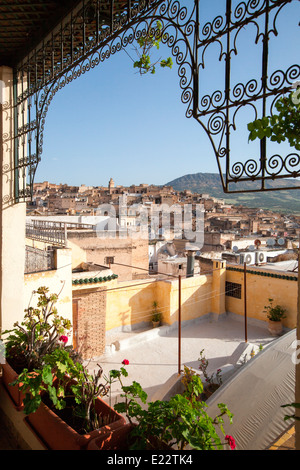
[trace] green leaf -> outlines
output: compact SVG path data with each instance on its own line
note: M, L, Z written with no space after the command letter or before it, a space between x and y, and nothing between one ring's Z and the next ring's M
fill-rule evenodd
M50 365L44 367L42 373L42 381L47 385L52 385L53 381L53 377L51 367Z
M269 118L267 117L263 117L261 121L262 122L262 126L265 127L267 127L269 124Z
M48 389L49 396L55 407L57 405L58 401L56 388L53 386L49 386Z
M289 404L281 405L282 408L291 407L298 408L299 410L300 406L300 403L293 403Z
M67 365L60 362L57 362L57 367L59 371L63 374L65 373L67 369Z
M27 415L36 412L39 407L41 403L41 397L42 396L38 395L34 397L30 394L26 394L25 398L24 399L24 413Z

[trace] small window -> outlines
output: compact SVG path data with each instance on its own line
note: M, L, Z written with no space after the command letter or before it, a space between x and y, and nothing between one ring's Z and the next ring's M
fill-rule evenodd
M106 257L105 260L105 264L107 265L114 264L114 257Z
M226 281L225 291L225 295L240 299L241 299L241 290L242 292L241 284L234 283L232 282L228 282Z

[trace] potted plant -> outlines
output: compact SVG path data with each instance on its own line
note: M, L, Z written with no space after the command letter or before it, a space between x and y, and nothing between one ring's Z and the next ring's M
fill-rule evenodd
M24 411L27 423L32 430L45 444L49 450L85 450L91 440L97 438L103 449L111 441L114 431L126 423L125 419L106 403L102 399L107 393L109 389L106 382L101 384L102 370L99 366L98 372L91 375L81 363L73 361L68 351L62 346L44 357L44 366L31 372L26 369L20 374L16 382L20 384L24 396Z
M274 336L277 336L281 334L283 328L282 323L282 319L286 318L286 309L279 305L273 305L274 300L270 298L269 299L269 305L264 307L265 308L264 313L268 314L267 315L268 321L268 328L269 332Z
M121 384L123 402L115 404L114 408L120 413L125 413L129 422L132 426L129 442L129 448L133 450L183 450L188 446L195 450L204 450L223 449L225 444L229 444L231 448L235 448L235 443L233 438L225 433L223 427L225 414L232 423L232 415L224 404L218 404L220 414L213 419L204 411L207 405L199 398L204 389L199 375L190 373L187 366L182 380L185 386L184 392L171 397L169 401L163 401L147 402L147 394L142 388L140 384L134 381L130 386L123 386L123 376L129 376L124 366L119 370L110 371L111 376ZM220 438L217 428L223 433L225 442Z
M152 324L154 328L160 326L161 320L161 313L158 309L158 304L155 300L152 305L153 309L152 314Z
M33 293L38 294L37 308L30 307L26 309L23 321L19 324L17 321L14 325L14 329L10 330L4 331L1 336L8 335L5 341L5 350L6 360L2 367L2 382L14 405L19 411L23 406L23 396L20 390L20 384L13 386L9 385L16 380L20 372L26 368L29 372L42 364L45 354L50 353L60 342L60 338L63 338L64 342L68 341L67 333L71 328L71 322L58 315L55 305L59 296L55 294L49 294L49 289L45 287L41 287ZM76 353L69 347L70 352Z
M204 390L202 394L202 399L204 400L208 398L223 384L221 372L223 371L221 369L217 369L217 372L210 375L209 375L207 371L208 365L208 361L204 355L204 350L200 350L200 356L198 360L200 361L199 369L203 374L205 381Z

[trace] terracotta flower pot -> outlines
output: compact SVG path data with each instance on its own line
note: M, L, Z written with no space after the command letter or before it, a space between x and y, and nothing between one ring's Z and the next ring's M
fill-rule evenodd
M126 424L125 418L120 415L100 398L97 398L95 404L95 411L100 414L105 418L109 416L112 423L104 426L87 434L80 434L63 420L42 402L40 406L36 412L27 416L25 420L31 429L49 450L82 450L86 449L90 441L97 438L98 442L102 449L106 449L106 445L108 445L112 438L114 432Z
M268 320L268 329L271 334L271 335L275 336L279 336L282 332L283 328L282 326L282 322L280 321L274 321Z
M123 426L121 426L108 434L105 440L102 439L101 436L91 440L87 446L87 450L128 450L129 446L129 435L133 428L133 424L128 423Z
M9 385L18 378L17 372L10 366L8 362L2 365L2 383L10 398L14 407L20 412L24 407L23 401L24 395L20 390L21 384L13 385L15 386Z

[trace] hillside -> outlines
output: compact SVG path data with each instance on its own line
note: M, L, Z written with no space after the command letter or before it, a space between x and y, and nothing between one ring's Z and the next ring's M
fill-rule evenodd
M300 214L300 180L290 180L282 179L275 182L268 182L268 187L278 187L280 184L282 187L291 186L299 187L299 189L270 191L266 192L248 193L224 194L219 174L211 173L198 173L182 176L165 184L172 186L175 190L180 191L189 190L195 193L206 193L213 197L220 198L232 204L240 204L249 207L257 207L285 213L291 213ZM254 183L245 182L243 186L245 190L253 188Z

